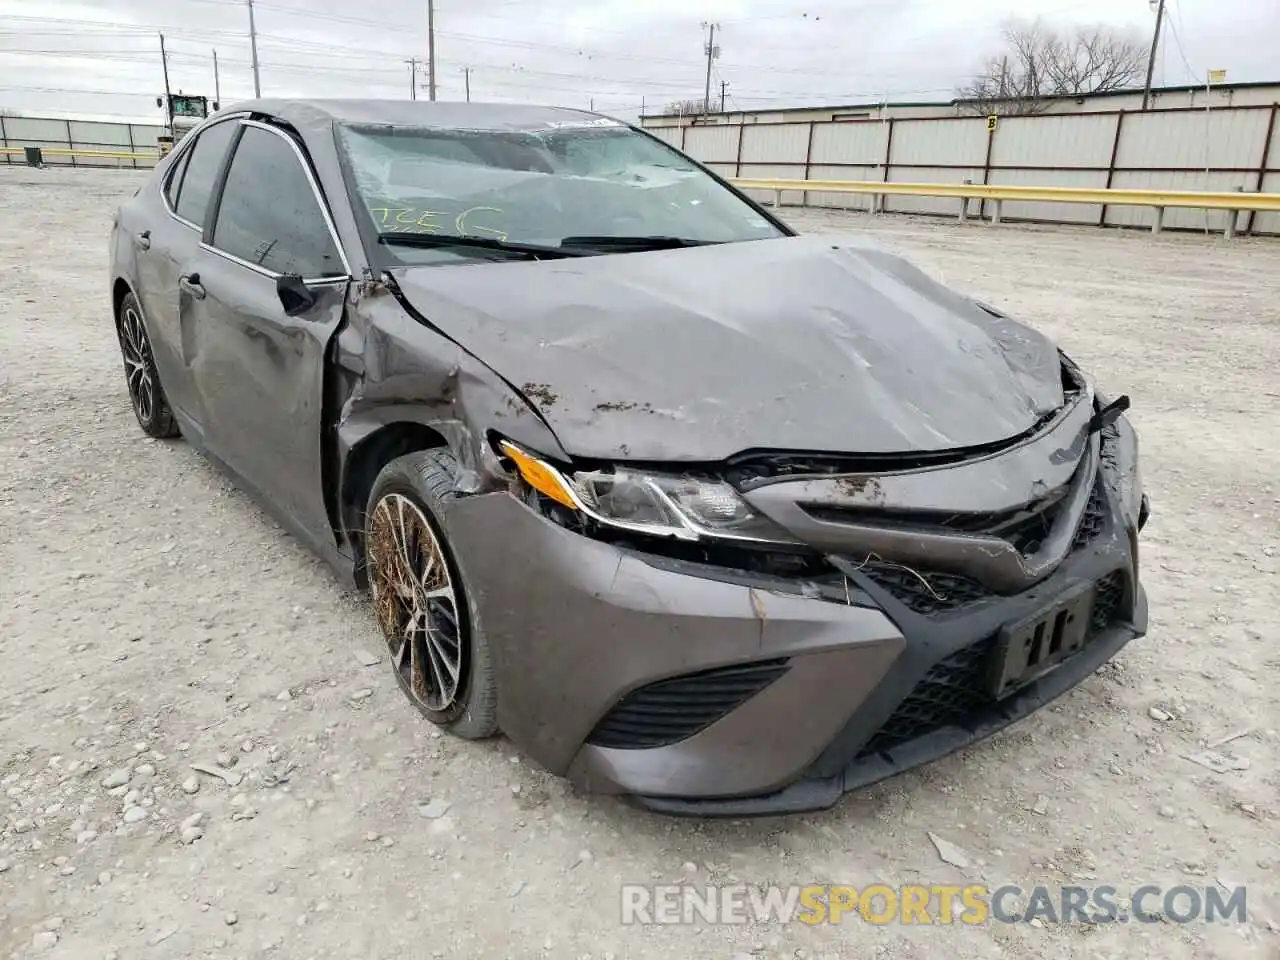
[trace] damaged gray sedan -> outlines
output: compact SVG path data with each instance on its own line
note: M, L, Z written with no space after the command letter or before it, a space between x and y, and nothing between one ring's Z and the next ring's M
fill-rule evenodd
M120 210L111 237L111 298L131 401L142 429L153 437L185 436L356 585L368 587L400 687L430 721L466 739L503 732L533 758L588 790L624 794L658 811L730 816L822 809L850 790L963 747L1028 714L1081 681L1147 627L1136 540L1148 513L1124 397L1110 401L1045 337L856 238L801 236L707 170L645 132L596 115L564 109L440 103L249 101L197 127Z

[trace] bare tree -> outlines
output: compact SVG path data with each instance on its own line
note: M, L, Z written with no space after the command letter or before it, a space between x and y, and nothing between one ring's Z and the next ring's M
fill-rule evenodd
M664 111L666 115L701 115L711 112L719 112L718 106L708 110L705 101L701 98L674 101L668 104Z
M1053 97L1086 95L1134 87L1142 77L1149 48L1134 35L1103 26L1079 27L1063 32L1039 20L1031 22L1011 20L1001 29L1005 52L987 59L978 74L958 91L964 109L977 114L1039 114L1050 108Z

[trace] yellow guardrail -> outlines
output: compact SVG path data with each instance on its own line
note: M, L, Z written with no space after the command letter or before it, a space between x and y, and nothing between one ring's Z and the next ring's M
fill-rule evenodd
M873 213L882 208L884 196L898 195L951 197L963 200L959 216L962 221L968 217L968 199L992 200L992 223L1000 222L1003 201L1023 201L1146 206L1155 209L1152 233L1161 232L1165 207L1176 207L1239 211L1280 212L1280 193L1260 193L1098 188L1043 187L1010 185L865 181L730 178L730 182L742 189L770 190L774 192L774 206L781 206L783 192L826 192L871 195ZM1234 234L1236 217L1229 217L1225 232L1228 237Z
M158 151L141 152L135 151L112 151L72 148L56 148L43 146L39 148L43 156L61 156L78 157L111 158L133 160L156 160L160 156ZM0 154L13 155L24 155L26 147L0 147Z

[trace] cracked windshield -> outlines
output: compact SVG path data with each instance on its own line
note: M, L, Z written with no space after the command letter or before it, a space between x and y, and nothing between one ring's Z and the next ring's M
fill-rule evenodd
M531 130L502 132L433 129L395 126L343 126L340 135L356 191L372 226L384 239L397 234L456 236L553 247L573 238L673 238L697 244L751 240L781 235L779 230L767 219L693 163L658 140L613 121L598 120ZM394 256L409 264L453 258L468 252L394 244Z

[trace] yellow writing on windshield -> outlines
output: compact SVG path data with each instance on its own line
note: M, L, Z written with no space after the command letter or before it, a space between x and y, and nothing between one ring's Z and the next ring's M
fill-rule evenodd
M391 227L408 232L423 232L429 234L443 233L443 225L448 223L450 216L449 212L407 207L370 207L369 211L379 227ZM502 209L489 206L472 206L452 217L454 230L459 235L474 235L491 236L504 241L509 237L507 231L481 221L497 219L505 213Z

